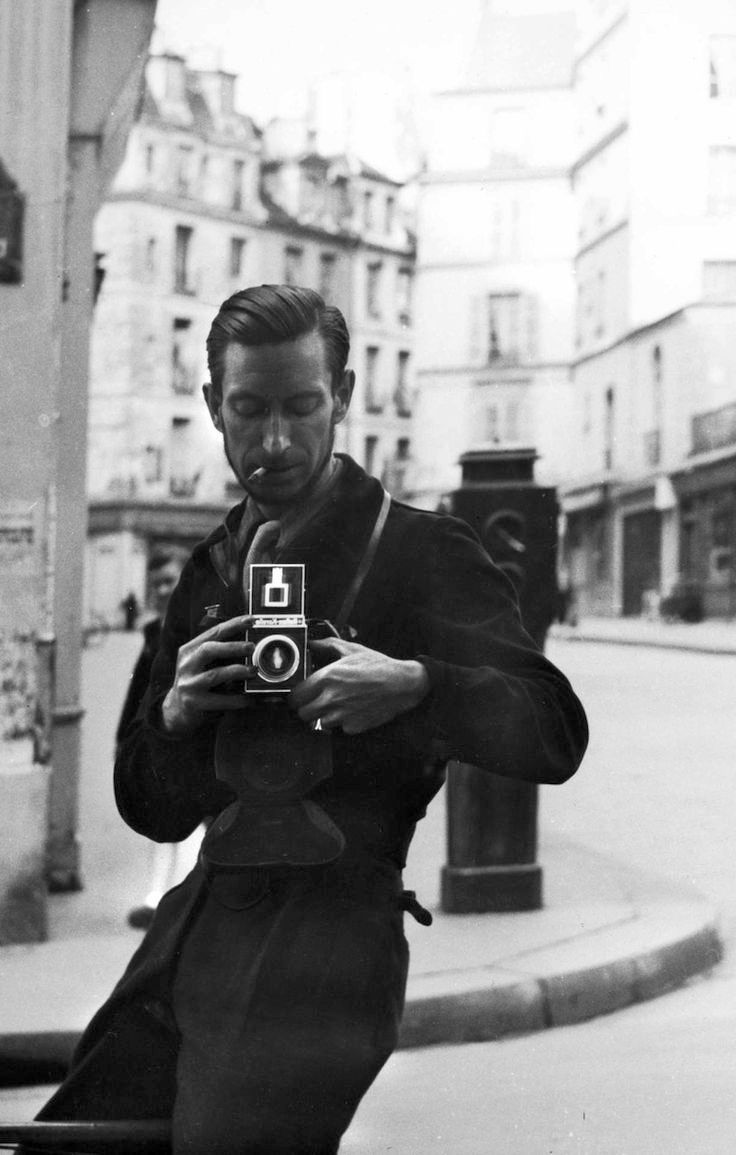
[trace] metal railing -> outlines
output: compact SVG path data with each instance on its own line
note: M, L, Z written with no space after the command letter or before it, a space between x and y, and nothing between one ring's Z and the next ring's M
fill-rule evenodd
M22 1145L23 1153L55 1152L59 1155L150 1155L171 1151L171 1122L167 1119L146 1120L90 1121L57 1122L53 1121L14 1123L0 1123L0 1150L14 1150L17 1145Z

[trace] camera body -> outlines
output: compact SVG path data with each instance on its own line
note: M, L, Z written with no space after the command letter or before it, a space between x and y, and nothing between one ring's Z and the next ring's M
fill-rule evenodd
M285 694L306 677L309 671L307 639L308 625L304 615L305 601L305 566L301 564L281 565L255 564L250 566L249 613L254 619L247 631L246 640L255 644L251 661L256 669L256 674L245 682L245 692L251 694Z

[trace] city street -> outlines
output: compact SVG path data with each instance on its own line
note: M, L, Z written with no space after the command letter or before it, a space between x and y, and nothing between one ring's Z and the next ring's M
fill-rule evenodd
M590 750L579 775L563 787L542 790L539 858L544 865L545 837L561 836L642 869L693 885L712 898L722 912L728 957L715 974L657 1000L575 1027L558 1029L496 1043L397 1053L367 1096L342 1147L345 1155L456 1153L463 1155L670 1155L725 1155L736 1149L736 975L732 954L736 925L733 760L736 732L732 703L736 658L624 646L554 641L549 655L567 672L588 708L592 735ZM85 652L86 735L82 795L83 855L89 905L105 874L118 876L120 862L134 863L139 889L145 884L147 847L116 818L110 792L110 753L116 712L138 641L134 635L114 634ZM435 902L439 872L444 856L444 804L439 799L416 835L434 852L432 875L408 871L409 881L426 901ZM91 929L104 932L118 929L129 905L141 896L121 889ZM54 934L68 933L73 903L54 899ZM17 1098L12 1114L26 1116L44 1094L18 1099L19 1092L7 1092Z
M691 883L713 898L723 913L726 959L714 975L657 1000L581 1025L488 1044L397 1054L365 1100L341 1151L348 1155L390 1151L403 1155L487 1155L730 1155L736 1148L736 877L734 763L736 740L733 693L736 659L625 646L556 642L548 651L571 678L588 708L592 735L590 751L578 776L562 788L543 791L540 831L542 864L545 832L554 830L634 865Z

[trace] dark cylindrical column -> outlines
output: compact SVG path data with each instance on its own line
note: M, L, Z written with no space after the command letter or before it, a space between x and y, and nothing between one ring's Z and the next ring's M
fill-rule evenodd
M441 874L441 900L444 911L459 913L532 910L542 906L542 868L536 861L538 793L536 784L490 773L463 763L449 765L447 792L447 838L448 860ZM556 586L557 505L555 489L536 486L533 477L534 449L514 448L473 450L462 457L463 476L461 488L451 495L451 511L474 527L494 561L508 574L518 593L524 626L540 647L554 617Z

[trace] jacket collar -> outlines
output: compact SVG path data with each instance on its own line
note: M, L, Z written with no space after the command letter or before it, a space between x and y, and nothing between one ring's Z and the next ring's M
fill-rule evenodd
M383 488L377 480L371 477L347 455L338 454L342 467L339 476L328 497L316 515L308 521L278 553L277 560L286 564L304 562L307 567L307 585L309 613L313 616L335 616L368 543L383 497ZM245 510L246 499L231 508L223 522L195 547L192 558L196 565L212 560L213 547L218 547L215 554L223 554L221 543L234 542Z

